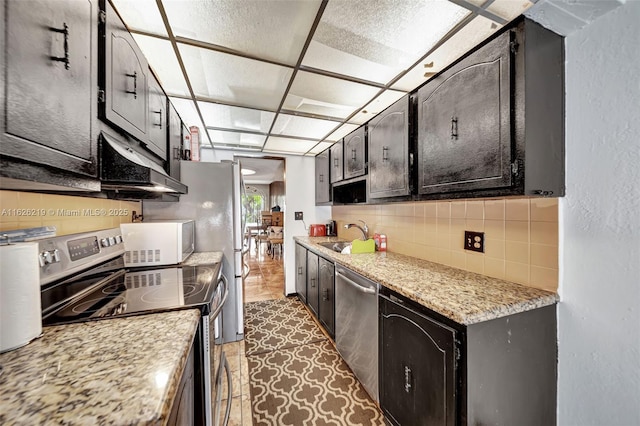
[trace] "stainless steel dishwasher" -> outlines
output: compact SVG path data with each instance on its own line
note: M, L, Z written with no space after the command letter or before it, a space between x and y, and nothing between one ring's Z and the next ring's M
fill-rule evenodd
M379 285L357 273L336 264L335 305L335 342L339 352L369 394L375 401L379 401L378 390L378 295Z

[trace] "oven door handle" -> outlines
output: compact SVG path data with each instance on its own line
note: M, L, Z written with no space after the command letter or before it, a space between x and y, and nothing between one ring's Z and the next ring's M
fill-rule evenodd
M224 304L228 298L229 292L228 282L225 276L224 275L220 275L220 277L218 281L219 284L222 280L224 287L222 299L214 311L210 314L211 318L215 319L218 315L222 309Z
M227 378L227 389L228 389L226 406L224 419L222 425L227 426L229 420L232 402L233 398L232 399L233 391L232 375L229 363L225 354L224 359L224 367Z

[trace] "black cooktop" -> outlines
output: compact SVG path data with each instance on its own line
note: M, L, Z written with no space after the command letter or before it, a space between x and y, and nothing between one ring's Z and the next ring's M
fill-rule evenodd
M207 315L218 306L222 298L222 291L219 279L221 263L192 266L178 266L147 269L124 269L122 263L117 260L63 282L52 285L42 291L43 326L109 318L196 307L202 310L202 315Z

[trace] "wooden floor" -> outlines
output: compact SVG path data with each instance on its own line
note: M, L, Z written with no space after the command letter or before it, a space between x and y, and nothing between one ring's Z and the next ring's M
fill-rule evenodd
M267 252L267 244L260 244L260 250L256 252L254 241L252 241L250 249L245 258L250 268L250 275L245 279L244 288L244 303L281 298L285 297L284 283L285 277L283 261L283 257L278 253L272 258L271 254Z
M260 249L257 253L252 240L250 249L245 258L250 268L250 272L244 283L244 303L273 299L284 298L284 268L282 256L277 254L273 258L267 251L267 244L261 244ZM223 346L226 355L229 361L233 378L233 389L231 411L229 422L229 426L252 426L251 404L248 381L249 377L247 360L245 356L244 341L228 343ZM227 390L223 388L223 406L226 406Z

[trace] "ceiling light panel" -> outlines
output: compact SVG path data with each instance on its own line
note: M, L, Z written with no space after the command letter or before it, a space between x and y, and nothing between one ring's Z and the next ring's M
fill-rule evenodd
M293 136L309 138L314 138L318 141L341 124L338 122L284 114L279 114L272 130L272 134Z
M351 0L331 0L328 4L303 60L303 65L322 69L380 83L387 83L418 60L470 12L466 9L445 0L380 0L364 3Z
M145 36L134 34L134 38L148 61L150 66L154 71L158 77L163 88L168 94L175 95L190 96L189 90L171 44L168 40L159 39L154 37Z
M276 113L262 110L236 107L199 101L198 104L203 116L206 126L256 132L267 133L271 127Z
M206 129L214 145L220 144L229 145L251 147L261 147L264 143L266 136L247 133L214 130Z
M501 28L501 25L479 15L471 21L417 65L398 81L391 86L394 89L406 91L411 91L425 82L437 73L441 71L460 57Z
M225 103L262 109L275 110L279 105L292 74L292 69L258 61L183 44L179 44L179 49L193 88L196 95L213 99Z
M349 120L350 123L361 124L365 123L390 106L406 94L405 92L390 90L386 90L378 96Z
M166 29L155 0L112 0L113 4L127 26L131 29L139 30L163 36L167 36Z
M262 151L279 152L297 154L303 154L310 150L317 142L313 141L298 139L270 136L267 141Z
M283 106L284 109L304 112L319 115L345 118L355 111L360 108L377 94L379 89L375 87L302 71L296 73L296 76Z
M321 1L317 0L298 1L294 0L263 1L249 0L227 0L205 1L163 0L168 18L175 35L198 40L232 49L249 55L295 65L300 55L319 8Z
M315 155L318 154L331 147L334 143L328 142L320 142L313 148L307 153Z
M192 100L180 98L170 97L171 102L180 116L184 124L188 127L195 126L199 127L202 132L203 126L194 104Z
M355 124L344 124L336 130L330 135L325 140L331 142L336 142L338 141L358 128L359 126Z

